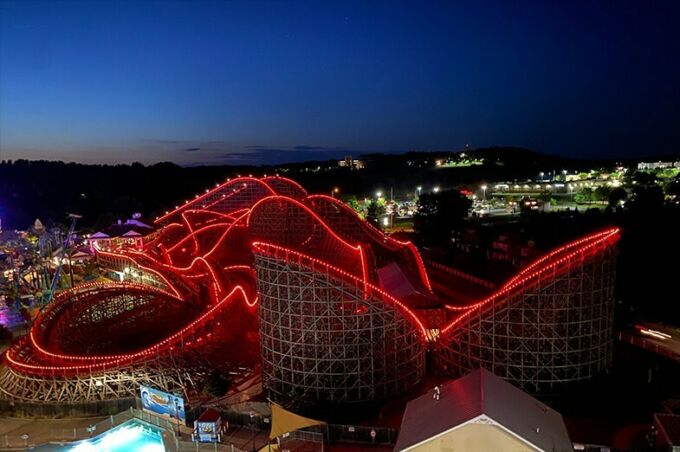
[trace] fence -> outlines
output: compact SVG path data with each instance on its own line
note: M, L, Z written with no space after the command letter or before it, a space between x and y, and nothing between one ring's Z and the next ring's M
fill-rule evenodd
M59 446L84 440L99 435L132 419L137 419L157 427L163 430L162 437L164 445L166 451L171 452L179 451L186 452L192 451L203 452L213 451L230 452L245 452L232 444L207 444L195 443L178 438L176 434L177 424L159 416L142 411L130 406L127 410L88 425L85 419L81 419L80 426L72 427L55 427L51 425L41 425L33 432L30 427L25 430L32 433L20 433L4 434L0 436L0 450L23 450L42 445L50 445Z
M30 426L25 430L32 433L21 433L3 434L0 438L0 449L20 449L41 444L56 443L60 444L79 441L91 437L115 427L133 418L136 410L132 409L124 411L99 421L91 424L87 424L86 420L81 420L80 426L56 427L52 424L46 425L40 425L39 428L31 430Z
M20 434L0 436L0 449L24 448L29 445L51 443L74 442L97 435L134 417L167 430L170 444L166 444L166 450L189 451L215 451L242 452L239 448L229 443L229 438L224 438L222 444L203 444L184 441L184 437L189 438L188 433L181 438L175 438L177 424L135 408L140 405L137 398L124 399L86 403L62 404L38 404L27 402L0 400L0 411L3 415L16 418L34 417L57 418L73 418L97 415L107 415L108 417L91 425L82 419L81 426L68 428L48 427L40 428L40 436L31 435L25 441ZM396 442L398 430L389 428L329 424L307 428L301 431L300 435L310 432L314 438L322 434L326 442L334 443L338 442L364 444L390 445ZM222 419L228 421L230 425L248 428L260 433L269 431L271 424L270 416L239 411L212 407L221 412ZM197 408L187 411L187 425L191 425L193 420L199 416L204 408Z
M298 430L284 434L279 439L280 448L281 452L318 452L324 450L324 436L322 433L318 433Z
M382 427L360 426L333 424L326 424L306 428L299 431L302 434L307 431L315 435L322 434L326 442L391 445L396 443L398 433L397 429ZM266 416L255 414L251 417L249 413L245 413L240 411L219 409L219 407L210 407L220 412L222 419L227 421L232 425L237 425L254 429L261 432L269 432L271 419L270 416Z
M120 399L116 399L92 402L64 403L38 403L0 399L0 413L6 416L24 418L24 417L45 418L61 418L114 415L130 408L138 406L135 398L124 398Z

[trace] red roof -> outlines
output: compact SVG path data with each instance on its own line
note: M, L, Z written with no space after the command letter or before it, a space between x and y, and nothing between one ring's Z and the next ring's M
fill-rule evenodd
M215 410L209 408L200 415L200 417L196 420L199 422L215 422L219 420L221 416L221 414Z
M409 402L404 413L395 451L408 449L481 416L487 417L540 450L549 451L574 451L561 415L516 387L484 369L478 369L458 379L444 383L440 387L439 398L434 397L434 393L430 392Z

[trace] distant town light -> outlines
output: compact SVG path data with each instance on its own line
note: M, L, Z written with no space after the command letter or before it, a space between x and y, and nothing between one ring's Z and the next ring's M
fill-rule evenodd
M440 191L440 187L439 186L435 186L433 190L435 192L433 193L438 193Z

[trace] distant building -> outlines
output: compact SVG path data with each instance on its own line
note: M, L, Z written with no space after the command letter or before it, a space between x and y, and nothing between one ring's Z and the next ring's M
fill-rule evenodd
M493 241L492 249L489 253L489 258L493 261L501 261L508 262L515 266L521 267L529 263L539 254L536 248L534 240L526 240L515 234L506 233L499 235L497 239Z
M365 166L364 162L360 160L353 159L353 157L351 156L345 156L344 159L339 161L338 164L339 167L354 169L363 169Z
M511 452L562 452L573 451L573 447L562 418L560 414L506 381L483 369L479 369L459 379L447 382L428 393L409 402L404 413L395 451L435 452L440 451Z
M103 230L95 232L88 237L90 248L93 252L94 249L105 250L116 250L125 247L129 247L141 249L145 241L149 239L149 236L155 232L155 229L139 220L139 216L135 215L132 219L129 219L124 222L120 220L116 223Z
M680 168L680 161L666 162L659 161L657 162L639 162L637 168L639 170L652 170L670 168Z

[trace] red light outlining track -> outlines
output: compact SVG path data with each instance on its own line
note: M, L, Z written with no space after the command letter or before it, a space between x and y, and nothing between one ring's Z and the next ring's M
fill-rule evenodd
M149 347L137 352L127 354L83 357L78 355L69 355L52 353L40 346L35 340L33 331L30 335L30 341L37 351L42 355L61 360L89 361L87 364L52 366L36 365L24 363L16 359L13 355L13 349L7 351L6 357L11 366L16 369L31 372L36 372L40 375L47 373L70 372L83 370L90 371L101 371L130 363L138 359L147 357L168 350L171 346L176 346L183 336L190 334L192 330L207 322L214 320L216 312L228 301L237 294L240 294L246 304L251 307L255 305L256 301L250 302L244 289L240 286L235 286L231 292L206 312L176 333Z
M145 361L175 351L180 352L191 345L187 338L224 319L225 308L239 297L250 311L257 303L253 252L288 260L293 258L299 263L327 272L339 280L363 288L365 302L377 301L390 304L415 326L421 341L427 341L429 336L418 313L376 284L376 253L396 259L431 293L431 285L420 255L413 244L392 239L361 219L353 210L339 200L323 195L310 195L296 182L280 177L253 178L241 177L224 183L158 219L158 224L180 213L181 221L163 225L141 250L122 249L115 252L96 250L97 256L122 272L122 266L132 267L142 280L164 286L160 288L146 283L88 283L62 292L46 310L38 316L29 334L5 353L7 365L17 372L31 377L62 378L106 372ZM107 294L122 293L143 293L197 306L200 311L193 320L144 349L129 353L110 353L99 355L68 354L54 348L40 331L52 331L50 323L57 317L48 315L55 306L69 310L71 300L92 295L92 306L105 302ZM494 294L478 302L462 307L448 307L461 313L441 330L444 336L473 313L506 299L508 294L520 292L549 272L562 271L561 266L580 256L615 243L620 231L614 228L586 236L554 250L534 262L509 280ZM292 248L286 243L285 234L292 232L269 221L272 215L284 216L282 224L302 224L302 239ZM204 208L195 208L208 197L233 187L238 190L224 196L245 197L229 205L219 205L223 198ZM323 206L334 206L341 210L343 217L337 217ZM212 340L209 333L190 341L194 344ZM256 184L257 190L246 195L243 184ZM294 221L286 222L287 217L298 214Z
M619 228L613 228L598 233L592 234L569 243L554 250L535 261L507 282L493 294L481 301L459 308L463 313L442 329L441 334L445 334L452 328L468 317L475 311L498 300L507 300L507 295L514 290L537 280L542 275L557 268L561 264L567 262L572 258L582 254L597 246L611 246L618 240L620 232Z
M277 193L266 182L265 180L252 177L239 177L232 180L228 180L222 184L212 189L190 201L185 202L185 204L156 219L154 223L159 223L181 211L188 209L189 207L218 192L229 186L237 184L247 183L251 182L259 185L266 189L270 194L274 195ZM283 180L287 180L289 183L300 186L297 183L284 178L277 178ZM221 198L218 202L222 201Z
M365 293L368 294L370 283L370 279L367 266L366 257L361 245L353 245L348 242L338 234L315 212L310 208L301 202L287 196L276 195L264 198L254 204L246 219L246 226L250 229L250 223L253 213L257 212L258 208L269 203L283 202L288 203L300 209L308 215L320 226L335 240L352 252L356 253L358 259L361 267L361 276L364 282L365 289Z
M404 304L383 290L350 273L329 264L321 260L297 251L269 243L261 242L252 242L253 248L258 252L268 254L288 261L290 255L306 260L315 265L321 267L339 279L352 283L358 283L362 285L368 285L370 293L377 293L382 297L382 301L391 303L407 314L418 327L424 341L427 339L427 331L420 320L415 313Z
M331 204L337 207L352 219L358 227L365 232L367 236L373 239L373 243L382 246L388 245L395 250L400 250L406 247L411 254L417 265L420 279L431 295L432 287L420 254L411 241L399 241L385 234L376 228L370 223L360 218L358 214L350 207L338 199L326 195L318 194L307 196L307 199L313 207L315 201L320 200Z

